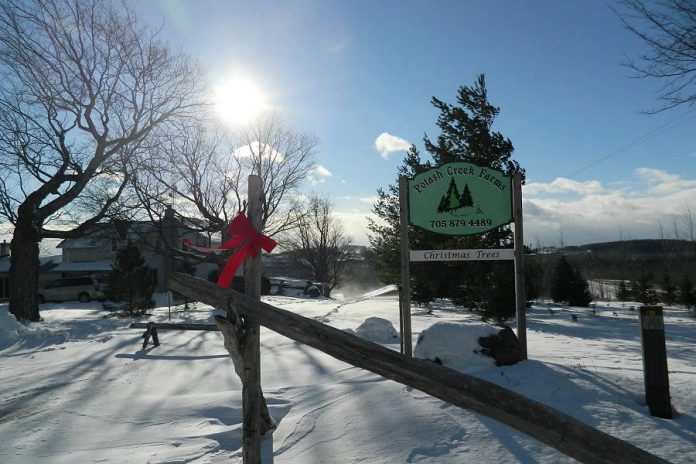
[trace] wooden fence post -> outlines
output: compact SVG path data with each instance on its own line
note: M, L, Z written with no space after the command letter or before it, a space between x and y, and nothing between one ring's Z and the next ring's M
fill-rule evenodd
M260 394L261 390L260 367L260 324L253 316L246 314L244 322L244 336L242 342L242 349L244 360L243 395L243 464L260 464L261 456L260 411ZM255 230L261 232L261 222L263 195L261 177L251 174L248 179L248 217ZM245 261L244 278L246 295L255 299L260 299L261 277L261 254L254 257L247 257Z
M659 306L643 306L639 308L642 352L644 371L644 379L646 400L649 408L650 414L657 417L672 419L672 410L670 400L666 346L663 317L663 308Z

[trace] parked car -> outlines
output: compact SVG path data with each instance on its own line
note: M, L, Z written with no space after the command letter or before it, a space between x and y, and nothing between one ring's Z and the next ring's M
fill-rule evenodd
M88 302L94 299L101 301L105 301L104 287L105 289L105 281L101 278L93 276L81 276L79 277L68 277L55 280L38 290L38 300L40 304L47 301L59 301L78 300L81 302Z

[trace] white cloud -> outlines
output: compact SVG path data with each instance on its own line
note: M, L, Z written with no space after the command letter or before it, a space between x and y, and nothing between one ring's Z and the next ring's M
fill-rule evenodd
M321 183L325 182L325 180L333 175L327 168L321 165L317 164L307 175L308 180L313 184Z
M603 187L596 180L581 183L560 178L548 184L536 183L525 187L523 207L526 243L533 243L538 239L542 245L558 245L560 234L562 233L565 244L577 244L633 238L659 238L660 224L666 229L683 215L684 205L693 205L696 198L696 179L685 179L680 176L659 169L641 168L634 171L635 181L620 188ZM550 194L563 194L568 192L577 194L571 201Z
M661 170L649 168L639 168L634 171L634 175L644 181L648 183L648 192L658 195L663 194L677 193L681 191L696 188L696 180L692 180L684 179L677 175L668 173Z
M400 137L389 134L387 132L383 132L375 139L374 145L377 150L386 161L391 153L403 151L408 151L411 145L408 141Z
M271 162L279 163L284 160L284 156L280 153L268 145L262 145L259 141L255 141L248 144L243 145L237 148L233 152L233 156L242 159L247 158L251 159L264 158L270 158Z
M602 192L604 189L601 183L595 180L583 182L580 182L561 177L556 179L550 183L532 183L526 184L523 188L524 194L533 195L559 193L575 193L584 195Z
M378 201L378 196L359 197L353 196L342 196L337 198L337 200L353 203L357 202L363 204L371 206Z
M368 217L377 218L373 215L362 212L350 211L337 211L333 212L337 218L341 221L345 233L352 238L353 245L369 245L367 224L368 226Z

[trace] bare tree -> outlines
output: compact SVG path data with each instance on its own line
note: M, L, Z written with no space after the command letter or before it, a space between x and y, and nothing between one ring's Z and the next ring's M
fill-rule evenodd
M665 82L661 97L666 104L658 111L696 102L696 25L696 3L692 0L659 0L655 1L637 0L624 0L620 3L625 7L616 11L626 27L640 38L648 46L648 51L634 61L627 63L629 67L636 71L640 77L658 78Z
M44 238L64 238L78 233L117 210L132 176L132 160L154 130L175 120L193 116L199 106L199 72L186 56L174 52L134 16L127 6L103 0L42 0L33 2L6 0L0 3L0 67L3 79L0 85L0 164L3 174L0 180L0 215L14 225L12 247L10 311L20 319L39 320L37 300L39 242Z
M316 136L297 132L286 127L277 113L270 113L259 117L239 134L239 147L234 153L234 157L246 173L259 175L262 179L264 196L262 212L262 224L266 234L272 236L294 227L297 217L298 205L289 194L297 190L306 179L309 172L314 166L318 140ZM234 193L237 198L245 197L246 185L240 181ZM240 180L247 180L246 176Z
M689 237L692 242L695 240L696 224L691 206L689 203L685 202L682 207L682 221L684 225L685 231L685 235Z
M159 143L148 152L148 167L137 175L135 184L143 202L154 219L161 217L167 203L174 203L182 222L186 222L186 217L202 219L191 226L219 233L239 211L245 211L247 199L247 179L250 174L259 174L263 182L262 228L265 235L276 235L294 226L300 216L295 193L313 167L318 142L315 136L299 133L285 127L277 114L270 114L259 118L239 133L231 133L216 127L212 121L200 120L185 127L178 127L158 137Z
M332 214L332 205L328 198L314 195L310 198L307 209L307 214L300 219L298 226L287 234L283 241L283 248L287 250L296 266L308 273L315 280L329 284L331 290L343 281L349 257L348 247L351 243L351 238L346 235L342 223Z

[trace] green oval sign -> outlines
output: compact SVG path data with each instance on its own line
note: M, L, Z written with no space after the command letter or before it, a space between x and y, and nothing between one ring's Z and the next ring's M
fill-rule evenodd
M408 180L408 207L410 224L433 232L449 235L471 235L483 233L509 223L513 221L512 204L512 185L511 178L498 170L464 162L454 162L435 167Z

